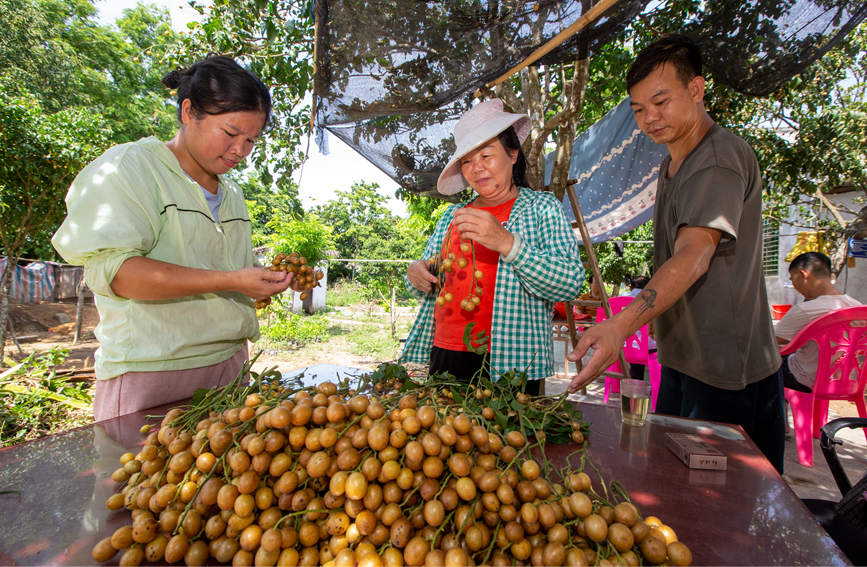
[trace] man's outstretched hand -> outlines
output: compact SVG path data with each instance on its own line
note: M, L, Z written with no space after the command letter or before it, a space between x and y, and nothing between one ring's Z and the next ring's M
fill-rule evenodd
M567 389L571 392L575 392L588 384L601 375L603 371L616 361L620 350L629 333L624 333L615 320L608 319L587 329L582 335L576 347L567 357L570 361L578 361L586 354L589 349L593 349L592 356L588 363L572 380Z

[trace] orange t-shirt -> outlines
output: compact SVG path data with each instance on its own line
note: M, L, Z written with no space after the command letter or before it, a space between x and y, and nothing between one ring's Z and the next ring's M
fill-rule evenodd
M480 244L468 240L462 241L456 228L452 225L447 232L442 245L439 260L441 268L445 259L454 254L451 272L446 272L443 284L438 293L434 314L435 324L433 346L456 351L468 351L462 339L467 324L474 321L473 337L483 330L486 336L490 336L494 296L499 257L499 253L491 250ZM494 207L482 207L468 206L491 213L503 224L508 221L515 199L510 200ZM462 309L461 302L474 296L478 297L479 301L472 310ZM461 247L462 243L468 244L472 247L466 253ZM466 260L466 265L461 268L459 264L462 258ZM451 301L444 301L447 293L451 295ZM473 251L475 255L475 268L473 262Z

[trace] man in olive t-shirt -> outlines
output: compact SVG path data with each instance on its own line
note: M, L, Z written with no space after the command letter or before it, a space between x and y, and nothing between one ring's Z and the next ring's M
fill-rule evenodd
M588 365L573 380L569 387L573 392L600 374L615 358L625 339L642 325L655 318L655 333L662 376L656 412L741 425L778 471L782 474L785 432L782 380L779 371L781 361L773 331L761 266L761 178L754 152L743 140L713 123L704 106L705 81L701 75L700 50L687 37L671 34L641 51L627 74L627 88L637 125L656 143L665 143L670 153L660 167L654 226L654 276L632 303L616 316L586 331L569 357L576 361L591 347L595 349Z
M772 374L780 367L781 361L773 330L761 265L761 179L757 161L751 149L742 139L713 123L699 143L687 157L675 175L666 177L671 157L665 159L660 168L654 218L654 265L656 270L673 256L679 229L684 226L705 227L719 230L720 239L705 274L665 311L658 315L654 322L660 364L670 367L712 386L727 390L739 390Z

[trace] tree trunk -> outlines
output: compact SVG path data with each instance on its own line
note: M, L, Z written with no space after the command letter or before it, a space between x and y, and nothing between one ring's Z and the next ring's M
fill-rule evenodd
M539 189L544 186L544 152L537 152L532 149L538 145L539 137L547 137L547 133L543 129L545 121L545 95L541 91L541 84L539 72L535 67L529 67L521 71L522 98L531 121L531 132L525 144L525 156L527 163L527 172L528 180L532 187Z
M9 315L9 298L14 270L17 263L17 258L7 257L7 263L2 277L3 284L0 288L0 366L5 358L5 346L7 323Z
M589 52L586 48L580 51L580 59L571 64L573 76L568 82L565 75L570 64L544 65L530 65L518 73L519 81L513 79L496 85L492 93L504 101L506 109L513 112L522 112L529 115L531 126L530 134L522 145L527 163L527 180L532 188L553 191L556 197L562 201L564 195L577 123L576 118L582 110L585 92L589 76ZM540 12L530 36L541 42L544 25L548 20L546 11L560 9L554 4L534 7ZM545 186L546 144L552 140L556 143L554 164L550 183ZM552 84L558 83L563 87L558 98L553 95ZM592 0L582 0L582 11L587 12L593 4Z
M391 334L392 338L396 338L397 333L396 332L396 287L392 285L391 292L390 318L391 328Z
M853 237L858 238L863 238L867 237L867 205L860 210L855 218L844 227L842 232L835 245L835 251L832 258L832 270L835 275L839 276L847 260L848 239Z
M533 188L551 190L562 201L565 190L576 126L576 117L581 113L589 74L589 57L573 63L573 78L564 84L562 100L554 100L547 91L550 73L560 73L562 83L565 72L560 66L542 68L528 67L520 72L520 98L516 93L512 82L501 83L494 88L494 94L503 99L508 110L527 113L530 117L531 131L523 146L527 167L527 179ZM556 142L554 165L550 183L545 187L545 144L553 137ZM549 116L551 109L555 109L553 116ZM547 89L542 89L543 83Z
M85 279L83 274L77 286L77 300L74 331L73 340L73 345L77 344L80 337L83 315L83 311L85 299L85 290L87 289Z
M566 99L563 103L563 121L557 132L557 145L549 189L561 202L565 193L566 183L569 176L569 168L571 160L572 148L576 132L576 117L581 113L589 74L589 57L575 62L573 69L573 76L564 95Z

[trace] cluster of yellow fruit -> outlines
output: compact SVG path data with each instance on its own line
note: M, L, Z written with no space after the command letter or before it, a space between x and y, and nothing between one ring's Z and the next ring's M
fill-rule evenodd
M319 281L325 276L323 272L308 265L306 258L294 252L287 255L283 253L277 254L270 264L265 269L269 271L275 271L293 273L293 278L292 289L301 292L300 297L302 301L307 299L311 290L319 285ZM256 309L262 309L271 304L271 297L265 299L256 301L254 305Z
M460 250L464 255L459 257L453 252L442 252L440 256L436 256L429 259L431 273L440 273L447 274L466 268L474 258L472 241L463 241L460 245ZM471 273L472 279L467 297L461 300L460 306L463 311L473 312L481 302L481 296L483 291L481 284L483 275L482 270L475 268L475 262ZM435 300L437 305L442 306L454 300L454 295L443 287ZM470 260L467 259L466 253L470 255Z
M642 518L634 504L606 502L592 487L591 478L583 472L557 473L534 458L526 437L517 429L499 435L483 416L471 416L456 406L427 405L424 395L410 394L383 399L339 391L333 383L323 383L314 390L302 390L277 398L251 393L242 405L215 412L188 429L181 428L184 413L178 408L167 413L158 431L150 432L137 454L126 453L112 478L124 486L105 503L110 510L130 509L133 521L95 545L91 555L96 562L110 561L121 550L120 565L136 565L144 561L202 565L212 561L242 565L369 567L503 565L638 565L643 562L689 565L691 555L669 527ZM545 473L564 475L555 481Z

